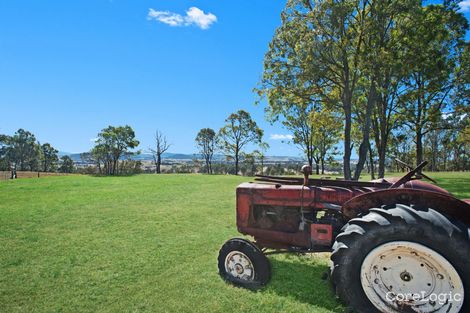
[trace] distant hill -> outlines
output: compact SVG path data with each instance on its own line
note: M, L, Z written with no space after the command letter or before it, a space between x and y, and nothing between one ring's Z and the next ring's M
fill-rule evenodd
M193 154L171 153L164 153L162 156L163 159L179 161L184 162L188 162L194 159L202 159L202 156L199 154ZM290 156L266 156L266 163L285 162L301 162L305 160L300 157ZM131 158L135 160L146 161L153 161L152 155L148 153L142 153ZM66 155L70 156L74 162L81 162L80 153L75 153L59 152L59 157ZM214 157L214 161L225 161L226 159L225 155L220 154L216 154Z

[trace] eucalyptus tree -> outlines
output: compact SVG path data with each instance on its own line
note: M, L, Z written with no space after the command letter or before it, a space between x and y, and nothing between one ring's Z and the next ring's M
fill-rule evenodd
M39 146L34 135L30 132L23 129L19 129L13 136L9 137L8 144L7 155L10 162L14 164L14 167L21 171L35 171L39 169L39 163L40 151Z
M364 29L362 38L363 42L363 49L360 54L361 84L360 96L357 100L361 105L357 108L356 115L358 119L358 127L361 131L361 141L358 147L358 154L359 158L353 179L358 179L369 154L373 171L372 145L370 141L373 137L378 158L378 177L384 177L388 142L392 131L398 126L397 119L397 113L400 95L403 91L403 85L407 72L403 65L406 57L402 51L403 43L403 38L412 26L408 22L421 8L421 1L415 0L371 0L365 2Z
M139 145L139 141L135 137L135 132L130 126L126 125L127 126L109 126L101 131L98 135L95 146L90 153L97 162L101 173L101 163L103 163L106 175L115 175L119 174L119 161L123 156L133 154L130 150L135 148Z
M319 169L321 166L321 174L324 174L325 170L325 162L328 157L333 151L334 145L339 142L341 132L342 122L339 115L327 109L321 109L323 110L311 112L309 117L313 132L313 144L315 147L316 159L318 160L316 163L316 174L320 173Z
M264 74L258 92L262 96L266 96L270 111L275 115L280 115L285 118L287 113L292 111L283 108L291 106L315 106L319 104L327 106L331 106L340 111L344 119L344 130L343 134L344 148L344 175L346 179L351 179L351 167L350 163L352 146L351 133L353 118L353 104L358 82L360 78L360 59L363 46L365 8L367 1L356 0L338 1L319 0L313 1L290 0L282 14L282 24L276 31L265 57L264 68Z
M210 128L202 128L198 133L195 140L200 153L203 157L205 162L207 174L212 174L212 161L213 157L216 147L217 142L217 138L216 134L214 130Z
M56 165L59 160L58 154L58 150L54 148L51 144L47 143L40 145L42 169L42 171L47 172L53 171L56 167Z
M283 115L282 124L292 135L291 142L299 147L305 155L309 165L313 168L314 162L317 166L317 173L319 168L318 166L320 160L318 154L318 138L316 132L315 125L312 123L311 114L316 111L315 104L310 103L296 105L282 106L279 111Z
M253 154L258 161L259 161L261 169L261 175L264 175L264 164L266 157L266 152L269 148L269 144L265 142L263 142L259 144L259 149L253 151Z
M60 161L59 172L64 173L72 173L74 170L74 163L70 156L65 155L60 158Z
M251 117L249 113L243 110L240 110L235 113L230 114L225 121L226 124L218 131L218 140L220 147L228 156L234 160L235 166L235 175L238 175L239 169L239 164L241 153L246 146L251 143L252 144L258 145L262 143L263 131Z
M0 134L0 171L8 171L10 168L10 162L8 158L9 144L10 137L6 135Z
M403 65L410 70L406 82L406 92L402 99L402 121L414 134L414 139L416 147L416 163L421 163L423 159L423 142L425 135L434 129L445 109L451 106L450 97L455 89L459 78L455 71L458 66L460 55L465 44L465 35L468 28L468 22L462 14L445 5L429 5L421 8L409 21L410 26L403 37L404 41L403 47L406 61Z

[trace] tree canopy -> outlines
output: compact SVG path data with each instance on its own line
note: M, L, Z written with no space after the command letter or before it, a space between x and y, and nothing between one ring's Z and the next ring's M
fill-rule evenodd
M263 130L258 127L258 126L249 113L243 110L240 110L235 113L230 114L225 121L226 124L220 129L218 135L220 148L230 157L233 158L235 165L235 174L238 174L239 170L240 153L243 151L244 147L250 143L257 145L262 144Z
M468 23L464 16L456 10L455 2L447 1L441 5L424 5L419 0L345 0L341 1L323 0L289 0L282 14L282 24L276 31L265 57L263 77L256 90L261 98L267 98L267 118L272 121L281 120L284 126L292 132L297 142L305 126L301 121L304 115L327 109L339 115L343 121L342 129L344 178L358 179L368 159L372 161L375 154L379 160L379 175L383 178L390 137L406 127L413 133L417 164L423 159L423 137L436 127L440 116L462 104L468 91L468 72L463 64L468 64L468 43L464 41ZM359 156L353 174L351 156L354 148ZM304 149L307 158L311 164L313 149ZM312 140L301 140L313 147Z
M123 157L128 157L135 153L130 150L135 148L139 145L139 141L135 137L135 132L130 126L126 125L127 126L109 126L105 128L99 133L94 147L91 152L91 154L95 160L99 168L100 173L111 175L115 175L119 174L119 160Z

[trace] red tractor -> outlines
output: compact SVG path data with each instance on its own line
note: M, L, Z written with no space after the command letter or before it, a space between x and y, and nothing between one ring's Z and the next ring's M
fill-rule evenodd
M460 200L438 186L417 180L421 178L431 179L421 172L427 162L424 162L399 179L384 179L368 182L322 179L308 179L312 168L303 166L304 178L257 176L257 183L243 183L237 187L237 226L240 233L254 237L253 241L237 238L227 240L220 250L218 260L219 272L223 279L239 286L256 289L266 284L271 277L271 269L267 254L289 252L299 253L331 252L331 278L337 294L344 303L357 312L363 313L382 312L470 312L470 200Z

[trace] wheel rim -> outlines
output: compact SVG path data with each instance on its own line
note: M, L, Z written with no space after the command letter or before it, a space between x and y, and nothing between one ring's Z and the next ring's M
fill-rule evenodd
M420 244L410 242L400 241L383 244L372 250L366 257L363 262L360 275L362 287L366 295L373 305L381 311L390 312L403 312L405 308L418 312L437 312L458 313L462 307L464 294L464 289L462 281L457 271L444 257L435 251Z
M253 280L255 273L253 265L250 259L243 253L239 251L233 251L228 254L225 260L225 269L227 273L236 278L244 280Z

